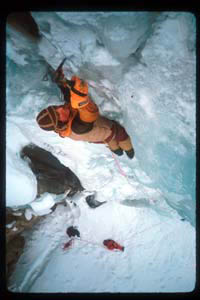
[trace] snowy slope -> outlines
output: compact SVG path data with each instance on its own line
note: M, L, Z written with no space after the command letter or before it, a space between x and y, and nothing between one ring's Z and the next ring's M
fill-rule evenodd
M7 183L14 182L12 192L7 194L7 205L17 208L22 206L34 214L48 214L47 216L26 239L26 248L12 277L10 288L15 291L40 292L188 292L195 288L195 81L195 57L194 50L195 24L193 15L185 13L156 14L136 13L43 13L33 12L33 16L38 23L44 36L36 51L24 42L18 50L14 34L8 29L7 90L7 164L9 168L7 174ZM68 58L64 66L64 71L67 76L77 74L88 80L91 96L99 106L102 114L117 120L125 126L133 141L136 155L132 162L126 157L115 157L105 146L73 141L69 139L62 139L54 133L40 131L35 121L36 114L48 105L60 103L58 90L52 83L41 81L45 71L45 65L41 63L41 57L46 58L55 68L60 62L65 54ZM49 151L78 176L83 186L89 191L96 191L96 200L108 202L96 209L89 208L82 193L73 199L77 206L67 200L68 206L59 205L53 213L48 213L58 197L35 199L36 189L36 182L26 163L19 158L19 150L29 141ZM78 226L82 238L91 242L75 241L71 249L63 251L61 246L67 241L66 228L71 225ZM110 237L126 247L124 252L112 252L103 247L102 241ZM143 49L142 57L134 52L139 48ZM13 131L15 138L13 144Z
M123 206L114 201L110 201L95 210L90 209L84 201L80 199L78 205L81 212L77 218L78 211L69 213L68 208L63 206L57 207L56 211L46 218L28 238L27 247L17 266L16 272L12 278L14 291L39 292L147 292L188 292L194 288L195 276L195 255L193 246L195 242L194 231L188 223L166 218L161 218L154 212L147 208L134 209L133 207ZM78 226L82 239L90 242L75 240L73 247L65 251L61 248L65 242L69 240L65 232L67 227L72 224ZM102 240L112 238L125 247L125 252L112 252L103 247ZM191 246L185 247L185 240Z

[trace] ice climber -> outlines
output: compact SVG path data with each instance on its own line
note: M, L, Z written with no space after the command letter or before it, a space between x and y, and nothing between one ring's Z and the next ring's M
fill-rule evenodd
M108 146L111 151L118 155L123 155L124 151L131 160L134 156L134 149L130 137L122 126L117 122L100 115L97 105L93 102L88 94L88 84L77 76L74 76L69 80L65 78L63 72L61 73L55 81L61 90L64 96L65 104L56 106L55 105L49 106L41 111L37 116L36 120L41 129L56 132L59 136L63 138L67 137L74 140L95 143L103 143Z

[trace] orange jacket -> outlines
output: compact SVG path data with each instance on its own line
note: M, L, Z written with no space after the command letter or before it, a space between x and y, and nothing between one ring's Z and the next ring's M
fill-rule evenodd
M62 87L67 88L69 88L70 92L70 98L71 106L76 109L78 109L82 108L87 105L89 101L88 98L88 84L77 76L73 76L71 79L71 82L65 79L64 80L62 83Z
M70 80L75 82L74 86L70 88L71 100L71 104L73 108L78 109L82 108L88 105L89 101L88 96L88 84L77 76L73 76Z
M74 140L76 140L101 143L106 141L107 139L114 138L113 126L113 122L104 117L99 115L99 110L97 106L91 99L88 95L88 84L76 76L73 76L71 80L75 82L73 86L69 86L67 82L65 83L70 90L70 104L65 104L56 108L59 115L59 121L65 122L65 129L57 131L61 137L68 137ZM72 125L73 121L76 122L76 117L79 113L79 118L83 123L94 123L90 130L83 133L76 133L72 131Z
M58 131L59 135L63 137L68 137L71 135L72 131L71 129L72 123L77 114L79 114L80 120L84 122L91 123L92 123L97 119L99 115L99 111L98 108L94 102L87 95L87 103L84 107L75 109L72 105L72 101L70 101L70 103L55 107L56 110L59 116L59 121L65 122L66 124L66 129L62 130L63 131Z

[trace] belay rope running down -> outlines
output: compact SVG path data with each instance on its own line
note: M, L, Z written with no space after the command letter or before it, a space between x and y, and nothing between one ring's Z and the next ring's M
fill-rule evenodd
M66 250L72 247L73 247L74 241L78 240L84 242L88 244L92 244L92 245L100 247L105 249L105 247L110 250L119 250L123 252L125 248L126 247L122 246L118 243L111 239L104 240L103 243L103 244L98 243L84 239L80 238L82 237L77 237L73 236L70 240L63 244L62 250ZM160 222L155 224L139 232L136 232L133 236L133 237L144 232L149 230L160 225L162 223ZM130 242L125 246L132 246L132 244L133 242L130 243ZM69 237L71 237L70 234Z
M111 251L116 250L124 251L124 246L122 246L118 243L111 239L108 239L103 241L103 244L97 243L87 240L83 239L80 237L80 233L77 229L76 227L70 226L66 231L66 232L71 239L64 244L62 249L64 250L68 249L73 246L74 241L77 240L85 242L88 244L92 244L96 246L106 248Z
M72 247L74 243L75 240L78 240L86 243L91 244L95 246L101 247L105 249L105 245L84 239L83 239L79 237L72 237L70 240L63 245L63 250L65 250ZM112 153L112 156L116 164L120 174L125 177L128 183L131 184L126 174L122 169L114 153ZM142 233L160 225L163 222L160 222L155 224L139 232L135 232L134 236ZM48 151L55 152L53 147L50 145L46 143L42 145L42 146L46 148ZM60 149L55 153L58 154L62 156L68 156ZM133 243L129 243L126 246L126 247L130 245ZM115 249L117 249L116 247Z
M122 169L117 159L116 158L115 154L112 152L112 157L113 157L116 164L119 170L120 174L126 178L128 182L128 180L127 175L125 173Z

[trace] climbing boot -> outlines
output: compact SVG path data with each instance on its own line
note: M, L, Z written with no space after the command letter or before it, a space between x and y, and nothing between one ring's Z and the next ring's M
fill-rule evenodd
M134 157L134 149L133 148L127 151L125 151L128 157L131 159Z
M124 140L118 142L118 146L125 151L128 151L132 149L133 147L130 137L129 137Z
M130 137L126 138L125 140L121 141L119 141L119 144L120 148L124 150L129 158L132 159L134 156L134 151L132 143Z
M111 141L107 143L108 146L111 151L116 154L120 156L123 155L123 151L119 146L116 140L114 139L111 140Z
M111 151L119 156L123 155L123 150L120 148L119 148L115 150L111 150Z

